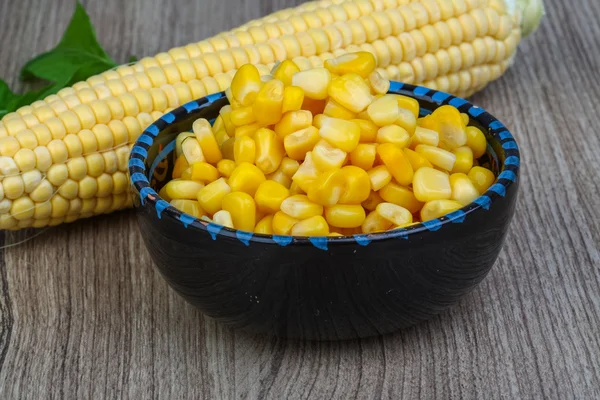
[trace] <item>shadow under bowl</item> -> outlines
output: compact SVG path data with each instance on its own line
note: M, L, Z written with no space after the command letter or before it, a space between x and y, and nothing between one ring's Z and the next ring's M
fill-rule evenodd
M520 161L518 146L504 125L484 110L450 94L392 81L390 92L417 98L423 116L443 104L451 104L470 116L470 125L479 127L487 136L488 152L478 161L493 170L498 178L485 194L463 208L437 219L406 228L383 233L337 237L302 238L286 236L261 235L229 229L184 214L159 197L158 191L170 178L174 164L173 153L177 134L191 129L192 123L199 118L214 119L228 100L222 92L186 104L162 117L146 129L132 149L129 165L135 207L141 235L160 273L176 292L207 315L225 324L252 332L306 340L342 340L368 337L392 332L428 319L451 306L476 286L489 272L500 252L515 209Z

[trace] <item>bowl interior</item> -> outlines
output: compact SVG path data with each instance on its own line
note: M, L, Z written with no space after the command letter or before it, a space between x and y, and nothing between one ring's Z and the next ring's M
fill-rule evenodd
M132 151L130 166L132 185L140 193L141 205L148 198L155 203L158 215L167 208L172 212L174 208L160 198L157 193L170 180L175 162L174 156L175 140L179 133L191 130L193 122L200 117L213 122L218 115L221 108L229 103L224 93L217 93L189 103L165 115L148 128L138 140ZM389 93L404 95L418 99L420 106L420 116L425 116L441 105L448 104L457 107L460 111L469 115L470 121L469 125L477 127L483 131L487 140L487 150L485 155L478 159L479 164L492 170L497 178L496 183L487 192L474 202L460 210L456 217L460 218L480 207L488 209L495 197L503 196L507 188L517 178L519 165L519 151L513 137L503 124L481 108L473 105L463 99L424 87L392 82ZM403 235L439 226L449 219L445 216L435 221L419 224L407 228L394 230L394 235ZM194 225L210 231L211 225L202 222L180 213L176 217L186 225ZM385 233L368 234L370 240L378 236L385 236ZM223 228L224 231L236 232L239 239L239 231ZM341 241L344 237L327 239L331 241ZM252 235L254 239L269 235Z

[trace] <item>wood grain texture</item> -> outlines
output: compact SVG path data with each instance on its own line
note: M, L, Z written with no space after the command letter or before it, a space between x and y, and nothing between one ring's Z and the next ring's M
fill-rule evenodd
M557 0L546 0L548 14L539 32L524 42L515 63L505 76L472 98L509 126L520 143L524 163L517 215L498 262L484 282L455 308L431 321L393 335L354 342L326 343L301 343L245 335L216 325L174 294L152 266L131 213L124 212L50 229L24 244L5 248L0 258L0 399L82 398L231 399L377 398L472 399L520 398L583 399L600 398L600 218L600 123L595 109L600 95L600 26L596 22L600 4L595 0L578 0L577 5ZM173 0L167 3L158 0L84 1L97 29L99 38L110 54L123 63L130 55L149 55L214 34L278 9L296 4L301 0ZM18 68L32 56L55 45L72 12L71 0L0 1L0 37L6 38L0 46L0 72L16 88L22 88L16 80ZM18 243L28 232L5 234L0 245Z

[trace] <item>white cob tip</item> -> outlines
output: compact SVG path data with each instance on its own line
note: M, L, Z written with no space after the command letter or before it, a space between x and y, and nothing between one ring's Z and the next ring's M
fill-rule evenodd
M522 37L526 37L535 31L539 26L542 18L545 13L543 0L505 0L508 10L511 15L519 14L519 17Z

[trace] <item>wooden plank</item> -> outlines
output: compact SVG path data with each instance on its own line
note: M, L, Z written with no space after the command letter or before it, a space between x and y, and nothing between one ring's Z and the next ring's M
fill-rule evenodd
M576 6L557 0L547 0L548 14L539 32L524 42L514 64L506 75L472 99L509 125L522 147L524 166L517 214L498 262L484 282L454 308L431 321L393 335L358 341L334 343L300 343L246 335L223 327L206 318L172 292L153 267L130 212L122 212L51 229L19 246L5 248L0 257L0 398L22 398L290 398L598 398L600 394L600 251L600 181L597 173L600 169L600 125L595 108L600 95L600 29L593 16L600 13L600 4L594 0L581 0ZM84 2L97 28L100 41L120 63L132 55L150 55L203 38L281 8L296 5L300 0L174 0L166 4L157 0L95 1ZM19 68L33 55L52 47L58 40L73 9L71 0L1 2L0 37L6 38L0 61L0 70L14 88L24 88L16 79ZM26 232L4 234L0 246L13 244L27 238Z

